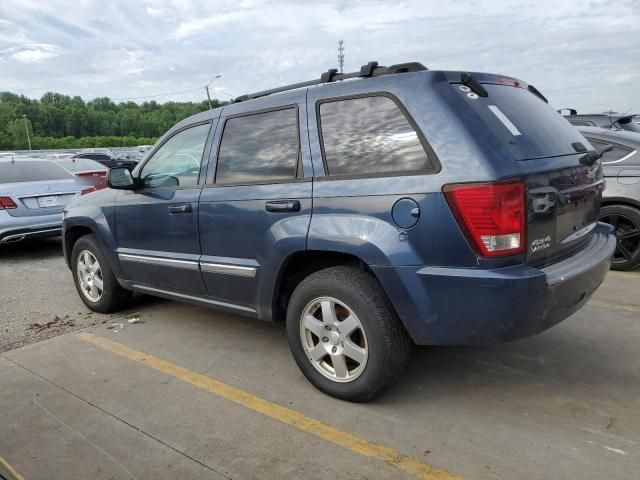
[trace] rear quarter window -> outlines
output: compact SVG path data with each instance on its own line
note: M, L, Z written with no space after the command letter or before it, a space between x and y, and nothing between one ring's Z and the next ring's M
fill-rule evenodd
M327 173L331 175L349 175L392 174L418 172L433 173L438 171L437 162L425 149L420 134L404 112L393 99L388 96L379 94L368 96L320 101L318 109L318 113L322 145Z

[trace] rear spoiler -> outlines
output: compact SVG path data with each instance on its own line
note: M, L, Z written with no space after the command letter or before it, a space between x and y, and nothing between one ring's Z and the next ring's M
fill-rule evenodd
M526 89L533 94L546 103L549 103L547 99L537 88L530 84L514 78L495 74L461 72L450 72L443 72L450 83L459 83L467 87L476 94L481 97L487 97L488 93L482 84L490 84L503 85Z
M627 115L617 118L614 123L626 124L631 123L636 115L630 114L632 115Z

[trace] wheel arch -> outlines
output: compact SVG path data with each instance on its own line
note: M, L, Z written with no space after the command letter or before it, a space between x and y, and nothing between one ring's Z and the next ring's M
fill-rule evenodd
M640 201L632 198L626 197L603 197L601 205L602 207L607 206L618 205L622 205L640 209Z
M274 286L272 300L273 320L279 321L284 320L287 306L292 293L300 282L310 275L318 271L335 266L350 266L369 273L379 282L378 278L367 262L358 256L351 253L323 250L303 250L294 253L287 257L279 269Z
M95 231L89 227L85 225L74 225L64 229L63 243L65 255L65 260L69 268L72 268L71 263L71 259L73 248L78 239L86 235L95 233Z

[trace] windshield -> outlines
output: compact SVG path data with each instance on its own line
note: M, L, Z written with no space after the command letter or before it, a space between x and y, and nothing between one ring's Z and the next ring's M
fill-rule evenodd
M49 161L17 161L15 162L0 162L0 184L9 183L15 183L54 180L60 180L74 178L72 175L54 163Z

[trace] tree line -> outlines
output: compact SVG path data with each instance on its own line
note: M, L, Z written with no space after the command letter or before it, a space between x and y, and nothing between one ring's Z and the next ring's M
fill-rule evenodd
M170 102L159 104L155 100L139 104L130 101L117 103L106 97L98 98L86 102L79 96L71 96L50 92L45 94L39 99L33 99L8 92L0 92L0 150L23 150L28 148L27 129L33 149L76 148L115 146L132 146L153 143L173 125L184 118L209 109L207 102ZM218 107L224 103L217 100L212 100L213 108Z

